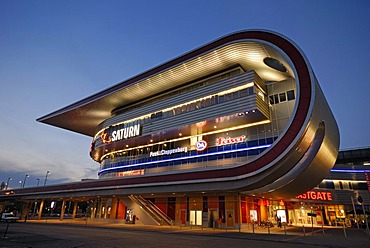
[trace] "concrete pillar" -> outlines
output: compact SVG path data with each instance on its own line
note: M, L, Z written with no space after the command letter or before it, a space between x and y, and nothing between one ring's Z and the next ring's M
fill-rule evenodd
M38 220L41 220L42 216L42 213L44 204L44 200L43 198L40 204L38 216Z
M117 198L113 198L112 201L110 215L110 219L116 219L117 211Z
M78 202L77 201L75 202L74 203L72 217L72 219L76 219L75 218L77 212Z
M67 200L63 199L61 211L60 216L60 221L63 221L65 212L66 201Z
M25 220L26 222L26 218L27 218L30 211L30 207L31 203L30 201L26 201L25 203L24 201L22 208L21 219Z

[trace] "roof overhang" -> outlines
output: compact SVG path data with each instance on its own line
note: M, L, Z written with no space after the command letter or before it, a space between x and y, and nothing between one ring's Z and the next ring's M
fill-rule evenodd
M277 81L293 77L294 75L291 62L279 48L271 43L257 39L255 34L272 33L264 31L243 31L226 36L212 42L187 53L113 86L86 98L37 119L37 121L93 137L99 124L110 117L113 110L148 98L166 90L172 89L191 81L198 79L236 65L240 65L246 70L255 70L258 75L265 81ZM266 57L275 59L280 62L288 69L285 73L268 66L264 61Z

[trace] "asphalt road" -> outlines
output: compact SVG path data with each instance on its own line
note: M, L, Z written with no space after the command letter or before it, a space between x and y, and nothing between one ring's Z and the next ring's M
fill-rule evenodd
M159 247L164 248L168 247L175 248L189 247L193 248L202 247L212 248L239 247L256 247L277 248L282 247L286 248L291 247L305 248L314 247L356 247L370 247L370 243L367 239L355 240L357 242L347 242L332 243L326 238L326 242L321 242L322 238L319 234L314 237L295 235L262 235L234 232L221 232L174 228L168 229L140 227L131 228L126 226L108 225L92 225L90 226L80 225L29 223L18 223L10 224L4 239L6 226L5 222L0 224L0 247L46 247L50 248L55 247L109 247Z

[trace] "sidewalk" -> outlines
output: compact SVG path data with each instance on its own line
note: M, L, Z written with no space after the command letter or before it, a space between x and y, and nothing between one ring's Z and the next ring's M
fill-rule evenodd
M180 233L185 235L221 237L227 238L253 240L261 240L274 242L278 242L280 246L285 244L301 244L312 245L322 247L370 247L370 242L365 229L350 228L346 229L335 227L325 227L323 233L322 228L314 227L312 232L312 227L306 227L304 232L302 227L287 227L287 229L274 227L269 229L267 228L255 228L253 233L251 226L244 226L240 229L223 229L203 228L196 226L150 226L138 224L130 224L106 222L102 222L87 220L75 220L67 219L62 221L61 220L28 220L27 223L42 225L62 225L85 226L89 228L110 228L132 230L143 230L152 232L171 233ZM0 247L6 247L1 245ZM2 243L0 239L0 244Z

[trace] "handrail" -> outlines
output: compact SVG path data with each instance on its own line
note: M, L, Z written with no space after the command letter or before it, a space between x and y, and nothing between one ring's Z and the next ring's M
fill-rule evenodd
M138 198L142 201L149 204L151 207L153 209L161 216L164 221L168 224L172 226L173 225L172 220L171 218L167 216L164 212L153 203L149 200L147 200L140 195L135 196Z
M150 209L144 204L137 199L134 195L130 195L129 198L134 202L140 206L142 207L142 208L152 219L154 221L159 225L161 225L161 219L159 215L158 217L158 214L154 212Z
M153 220L157 222L158 225L160 225L164 222L172 226L172 221L167 215L163 213L163 211L150 201L146 200L146 199L139 195L130 195L129 198L134 202L143 208L150 216Z

